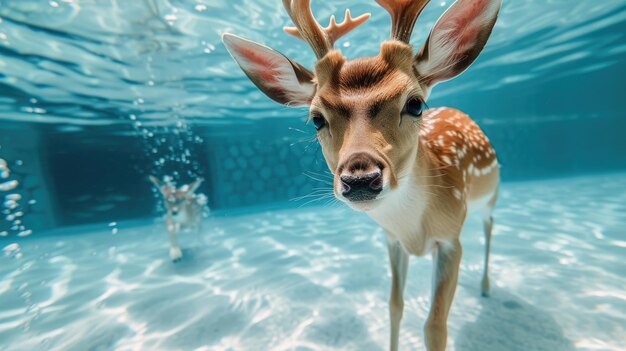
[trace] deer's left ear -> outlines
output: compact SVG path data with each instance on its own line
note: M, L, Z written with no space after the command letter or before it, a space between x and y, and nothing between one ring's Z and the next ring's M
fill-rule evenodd
M313 81L314 74L294 61L268 47L231 34L224 34L222 39L226 47L232 56L249 78L262 92L275 101L288 106L308 106L315 92Z
M440 82L452 79L467 69L479 55L487 42L497 18L502 0L457 0L442 16L438 21L431 32L425 44L415 57L414 65L421 79L427 86L431 87Z

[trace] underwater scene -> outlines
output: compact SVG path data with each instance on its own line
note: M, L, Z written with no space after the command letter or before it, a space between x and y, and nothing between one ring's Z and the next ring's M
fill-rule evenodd
M47 350L233 350L626 351L626 0L0 0L0 321L0 351Z

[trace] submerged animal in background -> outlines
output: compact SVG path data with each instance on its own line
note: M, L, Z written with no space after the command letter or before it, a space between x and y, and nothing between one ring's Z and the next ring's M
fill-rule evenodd
M197 179L192 183L178 187L172 182L171 178L166 177L163 182L153 176L149 176L150 181L157 186L163 198L163 202L166 210L165 216L170 244L170 258L175 262L179 261L183 256L179 241L180 232L187 229L199 233L201 228L203 213L207 203L207 197L203 194L196 194L197 190L203 181L202 178Z
M456 289L462 250L460 236L468 210L479 209L483 217L486 245L485 266L482 283L482 294L487 295L489 290L488 265L492 225L492 211L496 201L499 182L499 167L494 150L483 132L466 114L452 108L423 109L432 89L438 83L454 78L470 66L486 44L498 15L502 0L457 0L438 20L422 48L414 53L410 40L414 24L429 0L376 0L392 17L391 40L381 43L380 55L348 61L333 45L338 39L366 21L369 15L352 18L347 10L345 21L339 24L332 17L328 27L321 27L312 14L309 0L283 0L284 6L296 27L284 30L310 44L317 57L314 72L310 71L291 59L263 45L229 34L222 37L230 53L257 87L275 101L290 106L308 106L326 162L334 176L334 195L356 210L365 212L385 229L392 275L390 306L390 349L398 350L400 324L403 313L403 292L407 275L409 255L421 256L432 252L434 265L432 304L425 326L425 343L429 351L444 351L447 343L447 319Z

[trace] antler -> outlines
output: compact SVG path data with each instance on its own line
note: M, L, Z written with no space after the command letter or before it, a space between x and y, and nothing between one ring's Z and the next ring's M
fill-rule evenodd
M388 11L392 18L392 24L391 37L394 39L399 40L408 44L410 40L414 25L417 19L426 5L428 4L430 0L376 0L377 3Z
M318 59L322 58L326 53L332 50L336 41L366 21L370 18L370 14L368 13L355 18L352 18L349 10L346 10L344 22L338 24L332 15L328 26L324 28L317 22L312 13L310 6L310 0L283 0L283 4L286 10L296 27L285 27L284 30L289 34L308 43L312 48Z

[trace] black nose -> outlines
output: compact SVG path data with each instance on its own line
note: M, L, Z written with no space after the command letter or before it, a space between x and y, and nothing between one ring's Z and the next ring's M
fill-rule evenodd
M343 175L340 178L342 182L342 195L350 201L363 201L375 199L378 194L382 191L383 184L382 183L382 173L378 171L357 176Z

